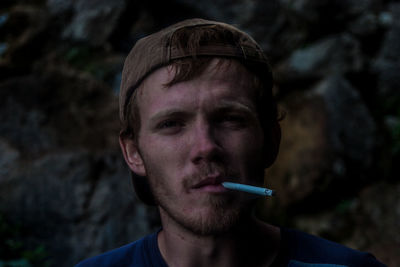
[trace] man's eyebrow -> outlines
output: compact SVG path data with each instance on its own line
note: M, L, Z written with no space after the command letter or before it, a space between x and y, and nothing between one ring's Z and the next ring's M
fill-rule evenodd
M174 116L188 116L189 114L189 112L187 112L181 109L177 108L171 108L169 109L163 110L157 113L150 117L149 121L151 122L149 123L154 123L158 121L159 119Z
M246 111L252 113L256 112L255 107L250 103L244 103L237 101L230 101L224 100L217 104L217 109L226 110L239 110Z

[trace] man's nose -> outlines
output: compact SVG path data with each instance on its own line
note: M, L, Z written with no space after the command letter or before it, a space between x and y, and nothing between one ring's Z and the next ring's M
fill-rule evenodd
M214 160L221 152L221 147L217 137L217 133L210 124L204 123L198 123L194 130L194 133L192 137L192 144L191 159L193 163L197 164L203 161L207 161Z

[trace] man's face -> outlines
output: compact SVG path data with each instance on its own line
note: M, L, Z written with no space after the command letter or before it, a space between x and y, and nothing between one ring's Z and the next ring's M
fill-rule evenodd
M173 67L164 67L149 76L144 82L138 92L138 103L141 125L138 135L138 155L144 163L141 175L147 176L162 216L166 216L180 226L195 233L204 235L213 234L229 230L249 208L249 200L245 195L227 190L221 186L221 181L230 181L253 184L261 183L263 179L263 133L257 116L252 85L252 76L237 62L224 62L216 68L217 60L213 60L203 74L192 80L178 83L169 87L165 86L173 77L174 71Z

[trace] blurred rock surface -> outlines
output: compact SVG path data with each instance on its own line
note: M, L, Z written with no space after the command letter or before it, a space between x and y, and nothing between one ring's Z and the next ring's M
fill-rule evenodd
M267 181L270 186L281 192L277 197L282 206L286 208L291 205L299 206L313 210L319 210L358 189L359 185L368 174L369 168L372 162L375 145L375 124L358 92L340 75L334 75L326 78L305 93L296 91L281 101L287 111L286 116L282 124L282 130L283 134L281 148L277 163L267 172ZM318 204L314 201L318 199Z
M2 1L0 14L0 213L13 223L22 224L27 234L18 239L30 249L43 243L54 266L70 266L82 259L133 241L159 227L156 211L139 203L133 195L129 175L118 148L118 131L117 93L123 61L135 40L166 25L188 17L203 17L233 23L253 35L267 52L275 71L277 99L286 111L286 118L282 121L283 139L278 161L266 174L266 184L278 191L278 197L262 202L258 212L266 220L286 226L299 228L359 249L370 251L390 266L399 265L399 216L400 134L400 85L398 72L400 68L399 29L400 4L395 1L368 0L360 1L297 0L251 1L124 1L84 0L62 1L58 0L30 1Z

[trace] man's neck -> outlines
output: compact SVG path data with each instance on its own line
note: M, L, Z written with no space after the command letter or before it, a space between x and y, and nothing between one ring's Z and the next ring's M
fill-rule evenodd
M203 236L194 234L178 226L168 218L163 218L163 228L158 237L158 244L162 255L170 267L193 266L270 266L278 253L280 240L280 231L277 227L264 223L253 217L247 220L230 232L217 235L211 235Z

